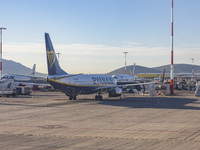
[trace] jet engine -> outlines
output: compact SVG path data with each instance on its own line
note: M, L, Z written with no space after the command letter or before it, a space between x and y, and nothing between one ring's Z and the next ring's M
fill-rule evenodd
M121 96L122 92L122 89L120 88L116 88L109 91L109 97L116 97Z

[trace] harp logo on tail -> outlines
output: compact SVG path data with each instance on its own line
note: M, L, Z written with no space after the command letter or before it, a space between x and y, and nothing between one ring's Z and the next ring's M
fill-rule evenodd
M48 59L50 67L51 69L55 61L55 53L52 51L48 51L50 52L47 52Z

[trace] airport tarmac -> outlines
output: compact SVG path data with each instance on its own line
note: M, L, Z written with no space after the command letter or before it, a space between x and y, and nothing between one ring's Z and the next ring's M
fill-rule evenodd
M194 91L175 91L175 96L142 96L131 94L125 94L126 97L122 99L114 98L108 98L106 94L103 101L94 101L94 95L84 95L78 96L76 101L70 101L63 93L57 92L35 92L30 96L21 96L14 98L0 98L0 141L1 149L6 150L12 149L19 150L34 149L41 150L45 149L52 150L57 149L62 150L66 149L79 150L131 150L135 149L140 150L145 150L149 149L158 150L178 149L185 150L191 149L196 150L200 149L200 98L194 96Z

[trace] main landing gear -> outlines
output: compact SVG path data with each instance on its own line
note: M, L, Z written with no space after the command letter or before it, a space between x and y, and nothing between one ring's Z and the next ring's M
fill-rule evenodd
M102 100L102 96L100 95L96 95L95 98L95 100Z
M76 100L76 95L69 95L69 100Z
M100 92L97 93L99 94L95 96L95 100L102 100L102 96Z

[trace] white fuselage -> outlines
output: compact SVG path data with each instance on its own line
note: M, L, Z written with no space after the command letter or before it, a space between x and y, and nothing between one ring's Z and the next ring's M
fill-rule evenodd
M131 82L135 81L135 76L131 75L122 75L118 74L120 75L113 75L112 77L116 79L118 83L119 82Z
M66 84L70 85L79 86L109 86L116 85L116 79L113 78L113 77L106 75L89 74L75 75L67 74L69 75L64 75L63 74L64 78L57 79L56 81ZM60 76L49 76L49 79L58 78L58 77L62 77L62 75L58 75ZM68 76L70 77L67 77Z
M104 91L102 90L107 90L109 89L103 87L110 87L110 90L114 85L116 88L117 83L115 79L113 77L106 75L98 75L94 74L78 75L65 74L65 75L48 76L49 83L56 89L60 89L59 90L67 95L71 95L86 94L90 94L94 93L98 90Z

